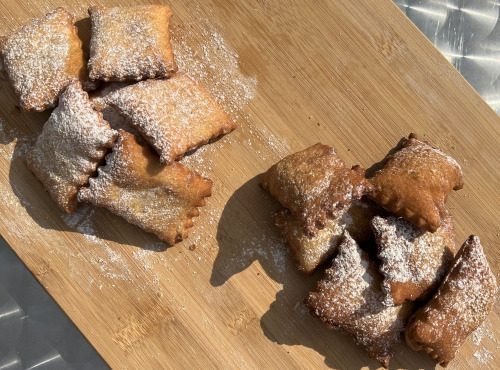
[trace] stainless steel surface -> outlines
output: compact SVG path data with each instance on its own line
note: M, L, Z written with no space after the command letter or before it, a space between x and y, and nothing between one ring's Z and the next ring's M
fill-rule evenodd
M80 369L84 370L103 369L109 369L104 362L72 323L24 266L4 240L0 237L0 370L15 370L28 369L45 370Z
M500 33L499 10L500 1L482 0L394 0L396 4L420 30L441 52L493 109L500 114Z

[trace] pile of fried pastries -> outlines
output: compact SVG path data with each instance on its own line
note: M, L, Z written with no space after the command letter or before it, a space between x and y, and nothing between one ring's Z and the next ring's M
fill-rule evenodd
M452 217L445 208L445 203L450 192L463 187L461 166L453 159L412 134L375 166L368 177L360 166L348 168L333 148L319 143L309 148L286 157L271 167L262 177L260 185L279 201L284 208L274 215L274 223L290 248L300 270L310 275L320 264L333 257L332 266L326 270L323 279L318 282L316 291L309 293L305 301L312 315L318 317L329 329L336 329L353 336L355 342L366 350L369 356L387 368L403 333L410 348L424 351L442 366L447 366L469 334L479 327L493 307L497 292L497 283L487 261L478 236L471 235L460 248L456 245Z
M187 237L187 229L193 225L193 218L199 214L198 208L205 205L204 198L211 196L212 181L188 169L178 161L185 153L235 129L235 124L203 86L185 73L178 72L170 41L169 26L172 11L169 5L147 5L115 8L90 7L91 35L89 58L84 51L71 15L61 7L0 39L0 60L24 110L40 112L55 107L26 158L27 166L41 182L53 200L67 213L74 212L79 202L88 202L107 209L172 245ZM94 90L101 84L100 88L89 96L88 91Z

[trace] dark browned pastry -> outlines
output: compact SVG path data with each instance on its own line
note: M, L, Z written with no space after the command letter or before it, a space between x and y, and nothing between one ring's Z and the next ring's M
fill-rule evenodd
M411 317L406 328L406 342L412 349L424 351L442 366L447 366L449 362L453 360L459 348L468 336L479 327L493 307L497 293L497 285L495 277L488 264L478 236L470 236L458 252L452 266L434 297Z
M372 185L365 179L359 168L351 169L347 168L344 163L337 155L334 148L318 143L302 151L289 155L272 166L263 176L261 180L262 187L267 190L285 207L291 210L304 229L305 233L309 236L315 236L319 230L326 226L327 220L336 218L345 212L344 208L350 204L353 199L358 199L371 189Z
M331 268L325 271L325 277L318 284L317 291L309 293L306 302L312 314L320 318L329 328L341 330L352 335L356 343L366 349L370 357L380 362L384 367L388 367L390 358L395 354L395 347L400 341L406 322L412 311L412 304L407 302L399 306L388 307L382 304L384 294L380 288L382 277L378 270L378 264L369 258L368 254L359 248L347 231L339 248L339 253L333 261Z
M438 149L432 147L425 142L419 140L415 134L411 134L401 149L385 158L383 168L377 171L370 180L374 186L373 190L368 196L387 209L397 215L404 218L422 228L432 232L436 231L441 224L441 219L445 213L444 205L451 190L457 190L463 187L461 167L456 161Z
M362 198L353 200L346 212L337 218L328 221L324 228L318 231L315 236L309 236L305 234L303 227L290 210L284 208L275 214L274 219L274 224L278 229L281 236L285 238L287 245L292 251L295 261L296 259L298 269L308 274L312 273L316 268L336 252L343 236L344 230L348 231L357 242L364 243L373 238L373 233L370 227L370 220L380 211L384 211L374 202L364 197Z

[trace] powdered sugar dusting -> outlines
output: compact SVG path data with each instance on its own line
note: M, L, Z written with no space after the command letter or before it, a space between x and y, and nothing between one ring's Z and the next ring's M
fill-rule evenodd
M158 152L162 162L169 163L181 156L187 151L207 142L211 139L230 132L235 126L231 119L201 85L185 74L178 74L167 80L148 80L123 88L109 95L110 104L118 109Z
M139 80L146 78L167 77L176 72L176 67L169 41L168 23L172 13L170 6L166 5L151 5L147 6L101 8L92 6L89 11L91 16L92 26L92 36L90 48L89 72L92 79L101 79L106 81Z
M406 319L410 312L405 305L394 307L387 307L382 304L383 294L380 289L380 282L381 278L376 263L370 260L366 252L362 251L347 232L343 241L339 248L339 253L332 263L332 267L326 270L324 279L319 282L317 291L309 294L307 301L312 313L317 316L331 328L339 328L353 335L357 343L366 348L370 356L387 366L390 358L394 353L394 347L400 340L400 335L403 331Z
M372 222L372 227L376 237L379 248L378 255L382 263L380 269L385 278L381 287L387 296L384 301L387 305L400 304L404 300L415 300L423 294L432 295L434 290L438 287L448 268L451 264L455 249L454 232L452 221L450 216L444 219L440 228L434 233L426 232L418 227L403 219L392 216L385 218L375 216ZM406 283L404 291L392 285L395 283Z
M407 339L413 348L423 348L440 363L447 363L454 358L457 350L471 333L479 327L493 307L498 289L495 277L488 264L478 237L470 236L460 250L438 291L434 296L422 309L417 312L415 319L407 329ZM488 361L490 351L484 348L476 352L480 361Z
M255 76L245 76L240 72L238 62L238 54L228 46L223 38L207 20L200 19L195 23L184 23L172 28L172 44L176 61L180 71L185 71L198 80L208 89L225 110L235 120L242 116L244 106L255 97L257 86L257 80Z
M79 68L72 66L68 67L69 56L70 51L74 51L74 44L79 46L80 42L76 36L72 22L73 18L70 14L59 8L40 19L36 19L30 24L14 31L9 35L2 48L3 64L16 92L20 97L22 106L29 110L40 111L54 106L60 93L72 79L78 79Z
M72 82L60 97L58 106L53 112L26 158L29 167L43 184L51 196L61 208L69 212L75 209L77 203L76 194L78 190L95 172L107 149L111 147L117 134L102 118L100 114L94 111L86 93L82 90L80 82Z

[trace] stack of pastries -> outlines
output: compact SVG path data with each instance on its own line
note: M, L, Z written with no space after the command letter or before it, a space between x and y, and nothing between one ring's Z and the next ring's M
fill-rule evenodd
M198 207L205 205L204 198L211 195L212 181L188 169L177 161L186 153L235 128L235 124L203 86L186 74L178 72L170 41L169 26L172 11L169 5L146 5L114 8L91 7L89 11L92 28L89 56L84 50L71 14L60 7L25 26L12 30L7 36L0 38L0 60L24 110L38 112L54 108L40 135L26 157L28 167L42 183L49 194L64 212L75 212L79 202L88 202L108 209L170 244L174 244L187 236L187 229L193 225L192 219L199 214ZM89 96L87 92L96 89L101 84L101 89Z
M403 333L409 346L416 350L423 350L444 367L453 359L458 349L470 333L478 327L492 309L497 293L496 279L489 266L478 237L471 235L459 249L456 244L452 216L444 207L450 191L463 188L462 169L454 159L411 134L393 153L385 157L367 178L364 170L357 166L349 169L332 148L321 143L289 156L274 164L262 177L260 185L279 201L284 208L274 215L274 223L292 251L299 270L310 274L322 263L333 257L332 266L326 270L315 291L309 293L305 301L312 315L318 317L326 326L352 335L356 343L367 350L368 355L387 368Z

